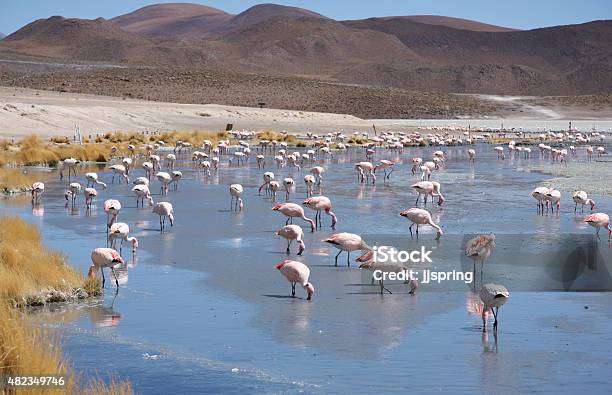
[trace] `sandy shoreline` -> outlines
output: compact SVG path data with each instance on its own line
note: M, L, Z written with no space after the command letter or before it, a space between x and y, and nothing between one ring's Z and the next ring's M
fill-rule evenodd
M415 131L418 125L425 124L425 120L372 120L362 119L351 115L264 108L241 107L212 104L184 104L150 101L84 94L66 93L20 88L0 87L0 137L17 137L33 133L43 136L60 135L72 135L77 125L84 136L113 131L213 131L225 130L226 124L233 124L234 129L263 130L285 130L291 133L324 133L340 131L345 133L362 132L373 133L372 125L376 124L377 130L388 130L410 132ZM491 126L499 126L499 120L484 117ZM446 124L453 124L456 120L441 120ZM499 119L509 124L512 118ZM525 118L534 122L533 117ZM515 121L524 119L517 117Z

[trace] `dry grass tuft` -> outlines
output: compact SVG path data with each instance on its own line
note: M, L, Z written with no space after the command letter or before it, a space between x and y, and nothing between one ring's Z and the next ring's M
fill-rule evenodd
M19 303L28 298L36 295L45 290L54 290L68 293L84 284L84 277L66 263L64 255L43 246L40 232L35 225L26 222L18 217L1 217L0 225L0 299L14 303Z
M31 188L33 181L34 183L37 179L33 174L27 173L20 169L12 169L0 168L0 189L5 191L10 190L25 190Z
M66 389L19 389L18 394L55 394L59 393L74 394L110 395L133 394L134 392L129 382L122 382L111 378L108 385L99 379L95 379L83 385L77 374L73 370L67 361L63 359L59 339L51 335L42 328L33 326L26 314L16 309L12 309L6 302L0 301L0 350L0 375L63 375L66 379ZM12 392L0 390L2 394Z

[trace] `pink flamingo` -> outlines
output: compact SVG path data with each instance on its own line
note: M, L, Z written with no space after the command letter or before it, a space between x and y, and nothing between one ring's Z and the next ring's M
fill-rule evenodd
M309 282L310 276L310 269L304 264L298 261L286 260L275 266L292 285L292 296L295 297L295 288L297 283L301 284L307 293L307 300L311 300L315 290L313 285Z
M584 220L585 223L587 223L597 229L596 234L599 239L599 233L601 228L606 228L609 232L609 239L612 239L612 229L610 226L610 219L608 215L604 213L595 213L587 216Z
M368 180L371 176L372 178L372 183L373 185L376 181L376 177L374 173L374 167L372 163L370 162L360 162L355 165L355 169L357 170L358 174L358 178L362 184L367 178Z
M266 195L269 195L270 191L270 182L274 180L275 176L273 172L265 172L263 175L263 182L261 186L259 187L258 192L259 196L261 194L261 190L265 187L266 187Z
M147 199L149 203L149 206L153 206L154 202L152 197L148 186L143 184L138 184L133 187L132 190L136 195L137 197L137 209L140 201L141 207L144 207L144 200Z
M113 175L111 183L115 184L114 183L114 180L116 175L120 175L122 177L126 180L126 183L129 183L129 178L127 174L127 170L125 166L124 165L116 164L117 165L112 165L108 167L113 171Z
M468 152L469 162L474 163L475 161L476 151L473 149L468 149L467 154Z
M347 251L347 266L350 266L350 251L360 251L365 252L371 250L371 247L368 246L359 235L350 233L343 232L341 233L335 234L322 241L332 244L341 251L335 256L335 266L339 265L338 264L338 257L343 251Z
M293 203L282 203L274 206L272 210L280 212L287 217L286 225L293 221L293 218L301 218L307 222L311 224L311 232L314 232L315 226L314 221L310 219L305 216L304 209L300 205Z
M537 204L538 212L543 214L544 208L544 204L546 201L546 207L548 207L548 202L545 198L549 191L549 188L545 187L538 187L533 190L531 194L533 198L537 200Z
M286 194L286 201L288 201L290 196L290 194L293 189L295 185L295 180L294 182L293 178L288 177L283 180L283 184L285 188Z
M487 315L489 308L493 314L494 318L493 330L497 332L498 320L498 312L499 308L506 303L510 295L506 287L505 286L489 283L483 285L479 292L480 298L484 304L482 313L483 327L483 332L486 332L487 328Z
M584 210L584 205L590 205L591 207L591 212L595 207L595 202L591 199L589 199L586 192L584 191L574 191L572 194L572 198L575 203L575 209L574 211L576 212L578 203L579 204L581 204L581 212L585 211Z
M305 182L307 192L306 193L306 197L309 197L313 195L313 191L315 183L316 183L314 175L308 174L304 176L304 184Z
M116 249L116 245L117 239L121 239L120 248L120 252L122 252L122 246L124 241L132 243L132 251L135 251L139 246L137 238L133 237L129 237L130 228L126 223L120 222L116 222L111 226L108 237L111 244L111 248Z
M96 189L90 187L84 189L84 194L86 207L87 209L91 209L91 205L93 200L93 198L97 196L97 192Z
M243 193L243 186L240 184L231 184L229 190L231 197L231 201L230 205L232 209L233 210L238 211L242 211L243 205L243 201L241 197Z
M384 175L383 180L388 179L390 179L390 176L394 169L393 167L395 163L391 161L387 160L381 159L378 165L374 168L374 172L381 169L384 171ZM390 171L387 175L387 169L390 169Z
M412 174L416 174L417 168L423 163L422 158L418 157L413 157L411 160L412 165L412 169L411 170Z
M410 220L412 223L409 228L412 237L413 234L412 231L412 226L416 224L416 235L418 239L418 233L419 225L425 225L427 224L433 227L437 230L436 239L439 239L443 234L441 227L434 223L432 219L431 214L426 210L421 209L417 208L411 208L404 211L400 212L400 216L404 217Z
M560 207L561 192L556 189L552 188L551 188L545 196L546 201L551 203L550 204L552 212L554 212L554 206L556 206L558 211Z
M296 255L301 255L305 249L305 245L303 241L303 236L304 234L302 229L299 225L292 224L286 225L282 228L277 231L275 234L284 238L288 241L287 249L286 250L287 254L291 253L290 252L290 247L293 240L297 241L299 245L299 251Z
M328 197L324 196L318 196L314 197L311 197L305 200L302 204L307 207L311 209L316 211L315 218L315 225L320 228L322 225L321 212L325 210L325 213L331 217L332 221L331 227L334 228L337 222L337 218L335 214L331 211L332 207L331 201Z
M431 195L431 199L433 203L433 196L438 197L438 205L442 205L445 200L440 190L441 187L439 183L435 181L434 182L428 181L421 181L410 186L413 188L417 191L418 195L416 200L415 205L418 204L421 195L424 195L424 203L426 204L428 195Z
M465 255L473 260L474 266L474 273L475 271L476 261L481 261L481 274L483 269L484 261L488 259L492 252L495 247L495 236L492 232L490 235L481 235L474 238L468 241L465 248Z
M119 264L123 264L124 262L119 253L115 250L111 248L97 248L92 251L91 258L92 264L89 269L88 273L88 277L93 278L99 269L102 274L102 288L104 288L105 282L105 278L103 269L106 267L110 268L115 278L116 285L118 290L119 286L118 279L115 272L114 267Z
M121 203L117 200L113 199L109 199L104 202L104 210L107 215L107 220L108 226L110 229L110 227L116 220L121 209ZM110 219L108 218L112 215Z
M153 213L159 215L160 219L160 231L163 232L165 225L165 218L168 217L172 228L174 222L173 207L171 203L167 202L158 202L153 208Z

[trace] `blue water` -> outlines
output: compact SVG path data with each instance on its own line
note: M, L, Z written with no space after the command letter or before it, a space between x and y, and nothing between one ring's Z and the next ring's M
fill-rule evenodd
M107 197L118 198L124 204L118 220L128 223L141 245L134 257L127 246L122 251L129 264L129 279L115 298L113 281L108 281L104 300L43 310L36 314L42 324L61 330L66 355L86 377L111 375L130 380L139 393L275 393L470 392L587 391L604 394L612 383L608 345L612 343L612 293L545 292L521 287L543 262L520 262L512 252L511 238L523 235L521 249L543 251L569 234L591 237L593 229L581 223L569 196L564 194L561 213L539 216L530 193L546 176L516 170L525 160L497 161L491 146L479 145L476 166L467 164L465 147L446 147L447 167L431 177L439 181L447 200L442 208L427 206L446 234L436 245L430 228L421 226L421 241L436 246L441 266L461 268L460 241L465 233L495 232L501 240L480 280L505 283L512 295L508 303L500 309L500 329L496 340L492 332L482 336L480 315L469 313L470 288L437 289L423 284L413 297L401 283L388 285L394 294L381 296L355 264L333 267L334 250L320 240L343 230L369 236L400 235L409 243L408 222L397 213L413 205L415 197L408 186L418 178L410 173L410 156L431 157L433 148L406 149L402 155L381 150L375 158L401 161L387 184L359 185L352 164L364 158L361 149L325 161L323 193L331 198L339 221L335 230L329 229L330 219L323 213L324 228L305 235L306 251L303 257L289 256L309 264L316 293L310 303L299 286L296 299L290 298L290 286L273 267L285 258L286 242L273 234L286 221L281 214L271 211L272 201L256 194L263 173L252 163L244 167L228 167L226 160L216 176L206 179L189 170L189 160L182 163L185 179L166 197L155 195L153 199L173 202L177 223L163 234L158 231L158 219L147 207L136 209L131 186L113 184L99 196L91 213L86 213L81 198L75 210L64 206L63 193L66 182L48 181L42 217L33 215L30 207L4 206L3 211L16 213L41 226L47 245L66 252L72 264L86 271L92 248L105 245L105 220L102 204ZM301 172L267 166L266 171L275 171L277 180L292 174L298 186L290 201L300 202L306 195ZM243 183L245 209L240 213L230 213L229 183ZM602 212L611 212L612 201L607 197L593 196ZM610 247L604 240L599 246L605 259L610 254ZM158 192L158 182L153 180L151 191ZM131 178L143 174L137 168ZM531 161L540 161L536 152Z

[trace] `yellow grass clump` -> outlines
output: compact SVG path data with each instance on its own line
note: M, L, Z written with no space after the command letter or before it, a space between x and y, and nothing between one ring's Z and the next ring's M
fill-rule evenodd
M124 394L128 395L134 392L129 382L122 382L112 379L108 385L99 379L92 380L84 385L68 363L62 356L59 339L51 335L41 328L32 325L27 315L19 310L13 309L4 301L0 301L0 359L0 375L60 375L65 377L66 386L62 389L42 388L20 389L14 392L7 389L0 389L0 394L9 394L13 393L26 394L54 394L63 393L68 394L115 395Z
M29 298L37 295L46 290L53 290L61 292L71 292L76 288L82 287L86 281L83 276L66 263L64 255L60 253L49 249L42 245L42 237L36 226L14 216L0 217L0 299L14 303L21 304Z
M14 169L0 168L0 190L25 190L31 187L33 182L37 180L35 176L20 169Z

